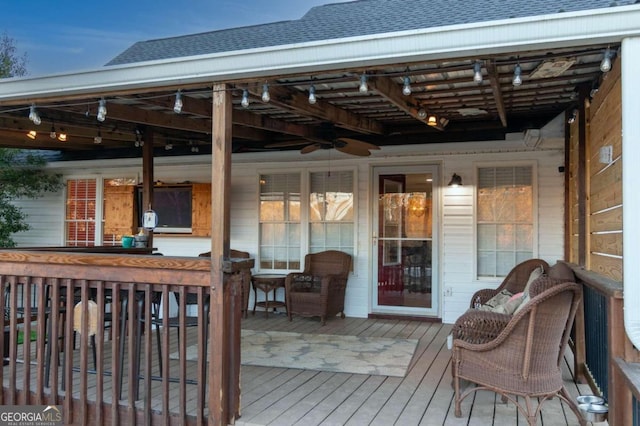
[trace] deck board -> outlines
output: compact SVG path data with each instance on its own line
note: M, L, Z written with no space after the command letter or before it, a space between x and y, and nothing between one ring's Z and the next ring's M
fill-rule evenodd
M502 404L501 398L488 391L475 392L463 401L461 418L455 418L450 359L451 354L446 345L446 338L452 326L437 323L396 319L337 318L328 320L324 327L317 319L296 317L291 321L282 313L270 313L266 319L263 312L257 311L255 316L251 314L242 322L243 329L268 330L310 333L417 339L418 345L405 377L394 377L311 371L289 368L241 366L241 417L235 421L237 426L280 425L332 425L452 425L526 425L526 421L512 403ZM571 426L579 424L573 412L556 398L543 404L540 424L547 426ZM567 388L573 398L582 393L591 393L587 385L574 383L572 371L573 360L570 352L565 358L562 368ZM77 396L85 392L89 400L94 400L97 392L97 376L92 374L87 375L87 389L83 391L75 380L79 373L75 372L72 393ZM152 380L150 384L154 397L150 404L153 410L164 410L162 398L163 380ZM186 385L186 412L195 416L197 398L195 385ZM179 415L180 403L178 396L179 383L168 383L168 387L176 397L169 400L169 408L175 415ZM105 401L111 401L113 382L111 376L103 376L103 393ZM111 342L106 341L103 361L106 369L111 370ZM128 406L128 378L125 374L121 404ZM170 364L171 375L176 376L179 371L179 361L173 359ZM196 379L195 363L188 362L188 377ZM21 384L23 371L18 364L16 381ZM195 330L188 330L187 340L196 341ZM156 356L151 366L153 374L159 373ZM170 338L171 352L176 350L176 338ZM128 372L128 356L121 368ZM144 401L137 401L134 406L143 407ZM144 378L140 383L141 391L146 385ZM8 379L5 366L5 386ZM32 388L37 383L32 377ZM73 355L79 358L79 349Z

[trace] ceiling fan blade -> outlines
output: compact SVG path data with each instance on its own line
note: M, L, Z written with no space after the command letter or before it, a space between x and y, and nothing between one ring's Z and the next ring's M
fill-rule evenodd
M359 156L370 156L370 151L366 148L361 147L352 145L353 144L347 144L343 146L336 146L335 148L339 151L352 155Z
M303 140L293 140L291 141L286 141L269 144L265 145L265 148L273 148L288 147L304 145L309 143L309 141Z
M307 154L315 151L319 149L320 149L320 145L315 143L310 145L309 145L301 149L300 152L303 154Z
M336 140L342 141L348 144L349 145L356 146L369 150L380 150L379 146L362 141L356 139L348 138L339 138Z

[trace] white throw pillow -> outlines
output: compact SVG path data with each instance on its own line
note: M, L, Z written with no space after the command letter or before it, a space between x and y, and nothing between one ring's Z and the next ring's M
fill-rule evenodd
M541 264L531 272L528 280L523 291L526 294L528 294L529 288L532 282L539 278L540 277L544 274L544 268Z

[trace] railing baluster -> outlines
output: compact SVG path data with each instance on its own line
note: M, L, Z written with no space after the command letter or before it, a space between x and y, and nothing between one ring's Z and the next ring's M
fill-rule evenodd
M186 290L184 286L179 288L179 297L180 301L179 306L179 324L178 328L179 354L179 375L180 379L179 394L179 412L181 421L185 422L187 417L186 408L186 324L186 299L187 295ZM198 346L198 352L202 350L201 346Z
M75 340L77 333L80 333L80 402L80 415L82 424L88 424L87 394L88 386L88 367L89 359L88 355L89 337L90 328L89 327L91 319L89 315L89 295L88 282L85 280L78 280L76 281L80 286L81 317L80 330L77 329L75 318L74 319L74 328L73 339ZM70 297L67 295L67 305L72 307L74 316L76 314L75 309L76 298L75 297L76 291L75 286ZM73 352L68 353L70 354L65 353L65 358L69 357L73 358Z
M38 301L38 320L36 324L36 333L37 337L36 346L37 371L36 384L37 387L36 392L35 404L40 405L44 403L44 385L45 379L44 375L45 367L45 361L46 340L47 338L45 321L40 320L47 315L43 312L46 308L44 301L48 298L46 296L50 294L48 284L45 279L39 279L39 284L37 288L36 299Z
M163 286L162 295L162 332L161 336L163 352L162 353L159 360L161 368L162 384L162 402L163 412L167 413L170 412L170 360L169 355L171 351L169 336L169 294L170 296L169 286ZM164 420L165 426L169 424L168 416L164 416ZM158 333L160 330L156 330Z
M64 405L64 414L68 417L64 422L69 424L73 423L73 384L73 373L74 361L73 357L74 341L73 318L73 293L74 291L73 280L68 278L63 280L64 295L65 301L65 308L64 313L65 317L64 324L63 340L64 344L63 372L64 376L63 381L63 388L65 392ZM60 298L55 303L57 310L60 305ZM52 332L57 338L57 329ZM55 364L60 355L56 354Z
M152 382L152 356L151 325L152 315L151 311L152 297L152 289L151 285L145 285L144 298L144 337L145 355L144 368L145 388L144 392L145 416L145 424L151 424L151 413L152 391L151 380Z
M112 422L115 426L120 424L119 410L118 409L121 396L122 385L120 378L122 375L122 362L125 360L120 355L121 341L124 337L121 332L121 327L125 322L124 316L126 313L122 311L121 298L121 283L111 283L111 293L112 301L111 306L113 323L111 329L112 348L111 349L111 373L112 386L111 399L111 412Z
M104 398L104 343L105 337L104 333L105 325L105 286L103 281L97 281L94 288L97 307L97 332L94 338L96 354L95 362L96 376L96 401L101 403L96 403L96 410L95 414L96 424L101 426L105 421L103 415L103 406L101 402ZM113 330L114 324L114 319L112 315L109 329Z
M32 307L32 296L35 289L35 284L30 277L22 277L24 285L23 302L23 333L22 346L23 352L22 356L23 360L23 389L30 390L31 360L31 343L30 339L32 315L31 309ZM28 394L31 392L23 392L21 403L25 405L28 404Z

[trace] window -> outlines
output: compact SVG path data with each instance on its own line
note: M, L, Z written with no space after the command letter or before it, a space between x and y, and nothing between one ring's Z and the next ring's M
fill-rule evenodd
M301 183L300 174L296 173L288 174L272 174L260 176L260 212L259 216L260 228L260 269L300 269L301 222L300 201L300 191Z
M265 270L298 270L302 267L303 253L314 253L326 250L340 250L354 255L355 242L354 172L350 171L310 172L308 176L298 173L276 174L264 174L260 176L260 211L259 215L260 239L260 269ZM309 200L304 205L301 200ZM303 243L309 246L302 249Z
M65 244L71 246L95 246L95 228L96 224L95 220L96 210L96 179L73 179L66 182L67 192L66 199L65 225L66 229Z
M527 259L534 257L534 229L533 166L516 166L514 167L482 167L478 169L477 208L477 274L479 278L488 277L504 277L517 264Z
M309 219L309 252L314 253L326 250L339 250L354 255L354 209L353 174L350 170L341 172L322 172L310 173Z

